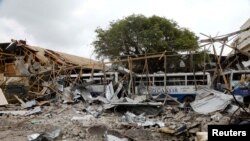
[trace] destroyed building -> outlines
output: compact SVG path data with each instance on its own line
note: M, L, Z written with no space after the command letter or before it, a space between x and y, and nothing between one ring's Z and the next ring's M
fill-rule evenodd
M117 60L112 60L109 62L100 62L88 59L37 47L27 45L25 41L19 41L13 40L8 43L0 43L0 53L1 57L0 72L0 80L1 84L0 95L0 140L27 140L31 141L46 140L83 140L132 141L141 140L206 141L208 136L207 125L226 124L250 124L249 105L245 106L242 96L232 94L232 90L227 94L213 89L213 82L217 83L214 78L226 76L225 71L227 67L231 69L235 67L239 60L232 63L227 63L232 57L223 56L219 53L209 54L209 61L204 61L203 66L194 66L191 57L195 54L181 55L177 54L178 58L189 58L184 62L175 60L175 64L171 66L170 55L165 52L155 55L128 56L127 59ZM163 68L156 72L149 72L149 59L156 59L161 61ZM217 38L204 39L203 42L212 44L216 41L221 42L224 48L228 35ZM191 100L189 96L184 100L180 100L174 96L181 95L188 96L190 91L196 96ZM134 62L139 61L143 62L139 69L141 69L140 73L134 71L135 67ZM248 54L244 51L235 49L239 54L244 59ZM226 79L222 78L225 86L230 83ZM128 68L124 67L121 62L127 63ZM190 72L178 72L182 70Z
M69 75L75 74L90 73L91 71L96 72L100 71L103 68L101 63L96 61L76 56L58 52L51 50L33 46L27 45L26 41L18 40L12 40L12 42L6 43L0 43L0 50L1 60L0 77L1 87L6 97L10 103L15 99L12 95L17 95L24 98L23 95L28 95L34 98L46 94L50 91L51 93L56 92L55 87L60 86L60 78L62 83L69 83L63 85L68 85L71 83L77 83L81 80L77 77L73 80L69 78Z
M235 60L239 60L239 62L235 68L236 69L240 70L245 69L249 69L250 63L249 59L249 55L245 53L242 54L242 53L236 50L233 50L230 54L228 58L231 62L234 62ZM249 53L250 51L250 33L248 32L242 32L238 34L238 35L231 44L233 46L235 46L241 51ZM250 19L249 19L239 28L242 30L250 28Z
M237 47L241 50L247 52L249 52L250 50L250 33L248 32L243 32L241 33L240 33L236 39L235 38L234 44L237 44ZM250 18L239 28L242 30L250 27Z

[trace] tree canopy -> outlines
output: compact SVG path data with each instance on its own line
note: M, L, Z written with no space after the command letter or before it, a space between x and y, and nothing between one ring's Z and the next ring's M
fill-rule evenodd
M132 15L116 21L111 22L108 29L98 28L96 29L97 37L93 44L95 48L95 53L97 53L98 57L103 57L113 59L119 56L133 55L137 55L149 53L156 53L166 51L172 51L176 52L180 51L195 50L198 48L197 38L194 33L186 28L180 28L175 21L166 19L167 18L156 16L146 17L142 15Z

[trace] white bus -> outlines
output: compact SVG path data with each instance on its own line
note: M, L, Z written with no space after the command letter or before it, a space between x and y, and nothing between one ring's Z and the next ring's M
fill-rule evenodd
M196 95L196 90L197 86L210 87L211 87L211 78L209 73L197 72L195 73L167 73L166 75L163 73L158 73L150 74L146 75L146 74L137 75L135 81L135 90L136 94L149 94L152 96L162 95L161 96L160 98L164 98L164 97L166 93L170 95L171 97L176 98L179 102L189 101L189 102L194 100Z
M224 74L229 86L228 90L229 89L232 90L235 95L239 95L244 97L249 96L250 96L250 70L228 70L230 71L225 71ZM216 89L220 91L225 91L226 85L225 83L222 75L220 75L217 82Z

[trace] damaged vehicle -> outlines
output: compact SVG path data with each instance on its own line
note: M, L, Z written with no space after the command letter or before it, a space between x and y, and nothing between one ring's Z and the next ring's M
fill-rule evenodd
M195 100L196 95L197 87L205 87L209 88L211 85L211 78L209 73L198 72L194 73L167 73L169 74L160 73L136 75L135 85L136 93L139 94L149 94L151 97L160 101L164 101L164 100L167 94L168 95L174 98L180 102L187 102L189 103Z
M232 90L232 93L237 96L242 96L244 99L244 103L249 103L250 101L250 70L232 70L224 72L224 74L228 84L228 86L225 84L224 79L223 81L223 77L221 74L218 78L218 82L216 86L216 90L218 90L222 92L225 92L226 89ZM226 87L230 87L228 88Z

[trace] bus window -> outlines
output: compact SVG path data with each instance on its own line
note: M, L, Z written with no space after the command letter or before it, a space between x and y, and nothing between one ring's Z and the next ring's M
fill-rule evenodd
M167 85L185 85L185 76L167 76Z
M208 85L207 75L196 75L195 77L192 75L188 76L187 77L187 85L196 85L194 84L199 85Z
M241 79L241 75L243 74L237 73L233 73L233 79L232 77L233 81L239 81Z
M164 86L164 76L155 76L154 79L154 85L157 86Z
M146 86L152 86L153 84L153 77L151 76L146 77L148 76L139 76L135 78L135 85L144 84Z
M80 77L80 78L82 82L92 80L94 81L94 84L101 85L108 84L113 81L116 82L118 81L118 73L114 72L107 72L106 75L106 83L104 80L104 74L102 73L96 73L90 74L92 73L86 74L82 74ZM71 78L75 78L79 76L78 75L71 75Z

